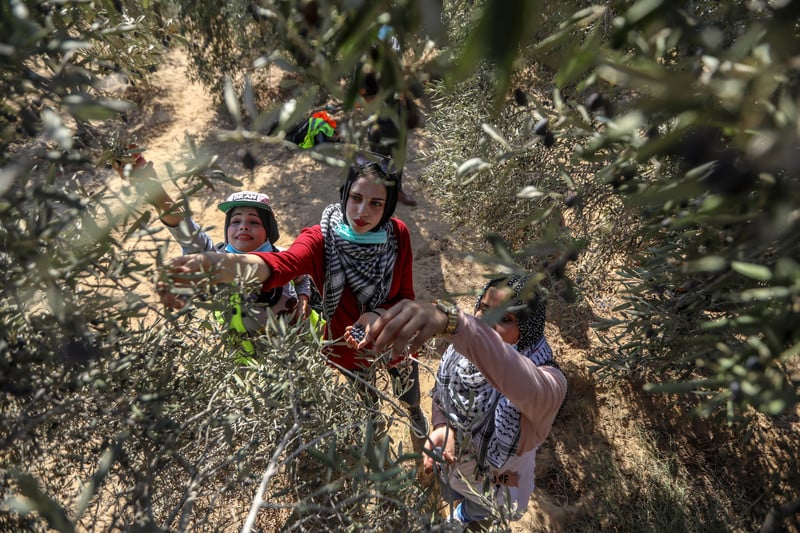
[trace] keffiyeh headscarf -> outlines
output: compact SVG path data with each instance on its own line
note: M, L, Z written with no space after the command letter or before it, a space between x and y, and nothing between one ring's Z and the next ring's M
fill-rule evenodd
M391 286L398 249L398 245L391 222L386 221L380 229L386 231L386 239L382 242L367 244L352 242L345 239L338 229L343 222L343 212L340 203L330 205L324 210L320 224L325 246L325 268L326 276L323 299L323 314L329 322L337 307L346 284L351 287L363 311L373 309L385 301Z
M520 434L520 412L508 399L488 383L477 367L450 345L443 356L437 375L437 383L434 399L448 416L452 425L461 433L469 435L477 454L479 472L490 466L500 469L516 451ZM520 338L515 348L538 366L547 365L556 366L552 352L544 336L546 302L541 295L526 299L521 298L530 276L514 276L490 281L483 289L476 305L476 311L489 288L501 286L503 282L513 290L508 308L517 316L520 332Z

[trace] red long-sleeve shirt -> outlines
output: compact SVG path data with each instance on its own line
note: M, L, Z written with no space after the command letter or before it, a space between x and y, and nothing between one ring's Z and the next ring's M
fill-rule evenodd
M325 256L324 239L319 224L311 227L303 229L292 245L279 253L255 253L269 266L272 272L269 279L264 283L264 289L281 286L301 274L309 274L321 293L325 294ZM346 284L338 305L328 325L328 340L339 340L328 348L326 355L331 361L347 369L354 369L369 366L369 361L355 350L347 346L341 338L347 326L354 324L360 316L358 301L350 287ZM415 299L412 269L413 259L409 232L407 226L399 219L391 218L398 247L391 286L386 299L379 307L386 309L404 299Z

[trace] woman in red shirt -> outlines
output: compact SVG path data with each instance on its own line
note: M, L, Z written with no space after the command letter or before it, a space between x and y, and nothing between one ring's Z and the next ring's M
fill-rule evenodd
M401 220L392 217L398 200L398 181L391 169L391 160L373 154L364 155L359 154L341 190L341 201L326 207L319 224L303 229L293 245L278 254L253 252L248 254L200 254L178 257L171 262L169 274L177 284L187 284L182 275L210 270L214 284L232 282L238 269L250 265L263 285L263 291L280 286L301 274L309 274L322 295L323 317L326 321L325 337L329 341L324 350L330 362L356 383L370 382L367 378L374 355L357 349L359 338L354 336L362 326L368 333L371 324L388 308L400 301L415 298L412 271L412 253L408 228ZM389 361L387 366L395 389L395 394L407 408L412 422L412 433L422 440L427 434L427 422L419 405L420 395L417 362L404 353ZM361 386L359 391L366 400L377 406L378 395L374 388Z

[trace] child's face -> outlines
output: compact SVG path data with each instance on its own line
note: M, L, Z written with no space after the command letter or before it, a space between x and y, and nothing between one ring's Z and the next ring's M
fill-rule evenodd
M235 207L231 215L229 224L226 232L228 243L241 252L249 252L255 250L267 241L267 232L258 213L257 209L250 207Z
M520 333L519 324L516 316L512 313L508 311L492 328L501 336L502 340L511 345L515 344L519 341ZM475 316L480 318L485 310L500 306L503 302L510 294L510 290L506 288L499 289L495 287L490 287L482 299Z
M346 204L346 212L347 222L355 233L362 234L374 229L383 217L387 196L386 186L377 181L371 176L367 177L362 176L353 183L350 189Z

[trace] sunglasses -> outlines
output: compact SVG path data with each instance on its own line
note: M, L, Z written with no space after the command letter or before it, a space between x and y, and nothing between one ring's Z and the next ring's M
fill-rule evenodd
M373 152L360 152L356 154L354 161L356 167L361 171L368 170L377 170L387 179L392 180L396 180L396 171L394 168L393 161L389 158Z

